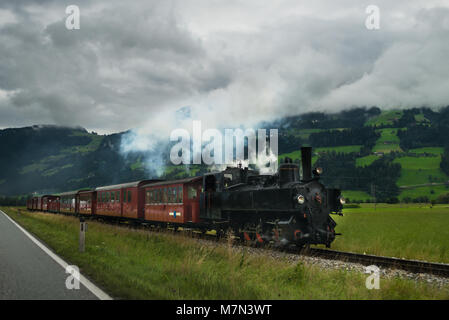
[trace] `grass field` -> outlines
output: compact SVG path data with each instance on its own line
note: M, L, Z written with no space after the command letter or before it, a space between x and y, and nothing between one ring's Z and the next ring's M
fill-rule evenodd
M344 216L336 216L335 219L338 224L336 231L344 234L338 237L332 245L333 249L397 257L449 263L449 205L437 205L432 208L428 205L408 204L389 205L385 204L378 204L375 209L373 204L361 204L360 208L343 209Z
M375 155L368 155L368 156L357 158L356 159L356 166L361 167L365 166L369 166L371 163L380 158L379 156Z
M366 126L383 125L392 125L394 120L396 120L400 119L403 113L403 111L397 110L393 110L389 111L385 111L383 112L378 116L374 117L368 120L365 124Z
M430 123L430 121L423 115L425 114L420 113L413 116L415 117L415 121L419 123L425 124L426 123Z
M397 182L397 186L403 186L412 185L423 184L431 182L444 182L449 179L445 173L440 169L441 155L434 155L436 156L422 157L400 157L395 159L394 162L401 164L402 169L401 171L401 175Z
M327 147L323 147L315 148L315 152L319 153L324 152L334 152L332 151L339 153L347 153L360 152L360 150L362 146L360 145L350 145L348 146Z
M449 188L448 188L444 185L436 185L438 186L433 186L419 187L407 189L401 189L401 192L398 198L402 200L407 197L413 199L415 198L427 196L429 200L436 200L440 195L449 193Z
M399 144L400 140L398 136L397 135L398 128L386 128L382 129L379 129L375 131L381 134L381 135L377 141L377 143L380 143L387 142Z
M342 195L347 199L348 199L351 201L365 201L368 199L372 200L371 199L373 198L367 193L362 191L354 190L344 190L343 192L342 190Z
M379 152L388 153L394 151L401 152L402 150L399 145L400 140L397 134L398 129L396 128L384 128L386 129L381 129L377 130L375 130L381 134L381 135L372 150L374 152Z
M440 155L444 153L444 148L442 147L424 147L422 148L410 149L409 151L410 153L423 154L428 153L438 155Z
M283 259L276 259L268 255L251 255L233 250L229 247L206 246L192 239L163 234L140 231L89 221L89 230L86 236L86 252L78 253L78 231L79 223L76 218L58 215L40 213L18 212L18 208L1 208L14 219L45 242L59 255L80 267L80 271L88 276L115 298L136 299L449 299L449 287L441 288L404 279L381 279L380 290L368 290L365 286L366 275L344 270L322 270L317 267L301 263L291 263Z

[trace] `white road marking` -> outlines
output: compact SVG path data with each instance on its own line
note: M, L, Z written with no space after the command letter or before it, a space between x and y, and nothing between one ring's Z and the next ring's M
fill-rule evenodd
M50 250L43 244L23 228L18 224L11 218L1 210L0 211L4 215L18 228L42 250L66 270L66 269L69 264L67 263L61 258ZM90 291L97 297L101 300L112 300L112 298L107 294L91 282L85 277L80 273L80 282Z

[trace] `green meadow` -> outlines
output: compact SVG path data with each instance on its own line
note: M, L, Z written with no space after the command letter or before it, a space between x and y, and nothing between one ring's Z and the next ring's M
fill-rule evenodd
M384 128L386 129L382 129L376 130L376 131L381 134L375 145L372 150L374 152L381 152L386 153L394 151L398 152L402 151L402 150L399 145L400 140L397 134L398 129L396 128Z
M418 154L423 155L427 153L429 154L440 155L444 153L444 148L442 147L425 147L421 148L410 149L409 152L410 153L414 153Z
M373 162L378 159L379 159L379 156L375 155L368 155L368 156L357 158L356 159L356 166L361 167L368 166Z
M397 186L405 186L422 184L434 182L444 182L448 180L447 175L440 169L441 155L435 155L423 157L425 156L414 157L408 156L396 158L394 162L400 164L402 168L400 177L397 182Z
M394 121L395 120L399 120L404 112L400 110L392 110L390 111L385 111L383 112L378 116L373 117L366 122L365 124L366 126L385 125L392 125Z
M436 185L436 186L414 187L405 189L401 189L401 192L399 196L399 200L405 200L403 199L408 198L412 199L422 197L426 197L430 200L435 200L441 195L443 195L449 193L449 188L444 185Z
M194 239L163 233L158 233L89 221L89 227L86 237L86 250L83 254L78 251L79 220L73 217L25 211L10 207L2 209L20 224L43 241L59 255L80 268L81 273L87 276L114 298L121 299L311 299L449 299L449 287L440 288L423 282L418 283L412 280L395 278L382 278L380 290L368 290L365 285L366 275L352 271L323 269L301 262L291 263L285 258L275 258L268 254L250 254L243 250L234 250L230 244L221 246L207 245ZM367 222L360 219L356 220L364 229ZM351 229L350 220L346 220L347 229ZM356 232L352 234L362 236Z
M348 146L326 147L321 147L317 148L316 147L314 152L318 153L325 152L347 153L349 153L360 152L360 150L362 146L360 145L350 145Z
M345 208L343 212L344 216L334 216L337 223L336 231L342 233L332 244L332 249L347 251L429 261L449 263L449 205L438 205L434 206L417 204L399 204L395 205L385 204L361 204L359 208Z
M344 197L350 201L360 201L373 200L372 196L367 193L363 191L355 190L346 190L342 191L343 198Z

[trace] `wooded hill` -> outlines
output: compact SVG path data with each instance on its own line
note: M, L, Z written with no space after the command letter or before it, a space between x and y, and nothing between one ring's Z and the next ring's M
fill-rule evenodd
M426 108L381 111L378 107L352 109L332 114L317 112L299 115L261 124L261 128L279 128L279 158L281 162L287 156L298 162L300 158L299 147L308 145L314 147L314 164L324 168L323 181L328 185L341 188L350 200L376 201L426 201L435 200L449 192L449 107L438 110ZM101 135L79 128L69 128L53 126L34 126L0 130L0 145L2 149L0 156L0 195L26 195L34 192L51 193L81 188L112 184L158 176L162 171L162 178L179 178L191 175L198 175L208 171L208 167L199 165L183 166L173 166L168 162L169 145L161 145L156 152L135 152L124 154L119 151L124 133ZM163 164L154 160L156 154L158 159L167 159Z

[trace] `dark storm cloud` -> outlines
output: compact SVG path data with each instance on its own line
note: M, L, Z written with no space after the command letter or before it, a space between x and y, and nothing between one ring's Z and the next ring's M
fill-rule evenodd
M355 0L334 2L316 1L305 4L297 1L276 1L263 5L258 1L134 1L125 3L121 1L30 1L1 1L0 7L0 127L45 123L67 125L80 125L94 130L108 132L143 126L165 130L172 126L173 111L185 106L192 107L192 117L206 121L209 126L236 125L312 110L336 110L355 105L377 105L384 108L428 105L438 107L449 103L449 66L449 10L445 1L394 1L376 1L381 10L381 30L370 31L365 28L365 5ZM76 3L81 8L81 29L69 31L65 27L65 6Z

